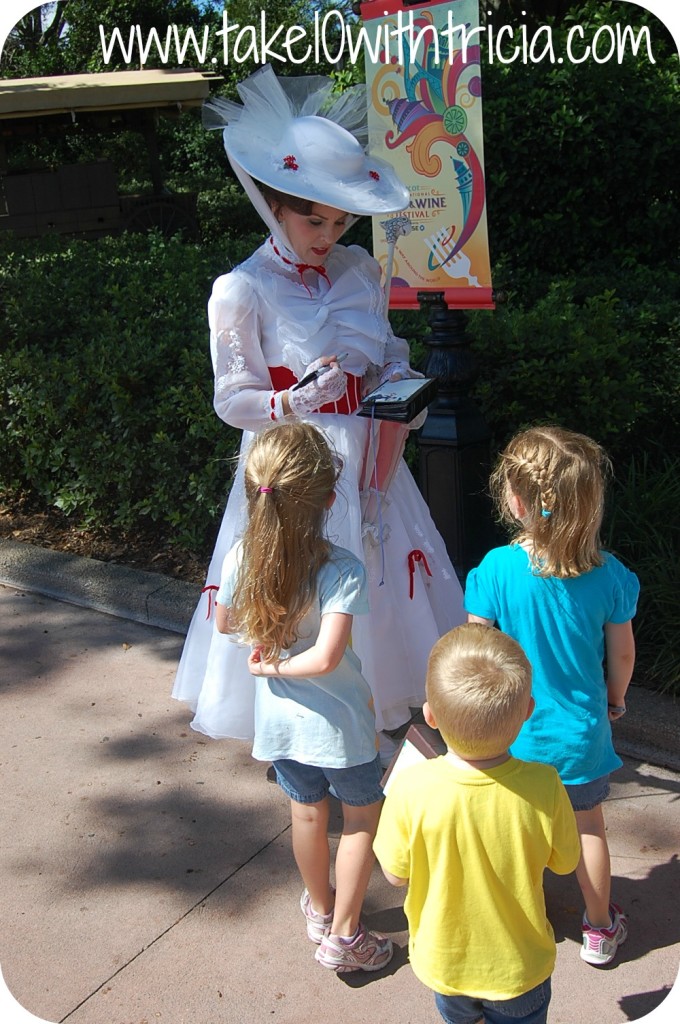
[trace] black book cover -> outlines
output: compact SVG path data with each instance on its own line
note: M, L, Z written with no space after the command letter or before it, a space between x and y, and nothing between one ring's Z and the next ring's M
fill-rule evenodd
M416 417L436 396L438 382L433 378L423 378L419 377L384 383L363 398L357 415L407 423Z

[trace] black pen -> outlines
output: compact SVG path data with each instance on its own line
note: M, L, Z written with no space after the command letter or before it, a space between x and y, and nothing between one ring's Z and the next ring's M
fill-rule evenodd
M332 364L324 364L324 365L313 371L305 376L299 381L292 386L291 390L296 390L317 379L318 377L332 368ZM347 358L349 354L347 351L337 356L332 362L341 363Z

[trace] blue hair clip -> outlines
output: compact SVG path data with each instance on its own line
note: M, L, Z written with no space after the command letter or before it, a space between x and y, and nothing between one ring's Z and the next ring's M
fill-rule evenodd
M552 514L553 513L549 510L544 508L541 512L541 516L544 518L549 518Z

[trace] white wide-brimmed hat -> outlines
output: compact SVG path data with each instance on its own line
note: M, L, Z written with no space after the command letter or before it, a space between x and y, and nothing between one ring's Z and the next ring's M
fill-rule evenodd
M262 210L247 185L244 174L280 192L336 208L355 215L380 215L404 210L409 204L409 191L389 164L366 153L361 141L366 137L366 103L364 86L353 87L332 102L333 81L320 76L278 78L267 64L237 86L243 106L218 97L204 103L203 122L207 128L222 128L225 150L234 169L261 214Z

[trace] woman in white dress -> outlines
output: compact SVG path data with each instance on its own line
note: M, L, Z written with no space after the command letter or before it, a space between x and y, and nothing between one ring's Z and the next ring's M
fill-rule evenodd
M427 657L437 637L464 620L461 589L441 538L409 470L400 458L391 468L388 479L373 472L374 464L394 463L389 450L400 434L355 414L362 394L380 381L415 375L408 365L408 344L393 335L387 319L378 263L361 247L337 245L341 233L359 216L393 213L408 206L408 191L388 164L366 155L357 137L361 99L345 94L329 108L331 81L317 77L278 79L267 66L238 86L243 105L217 100L208 104L208 126L223 128L225 149L235 172L272 234L247 261L215 281L208 308L217 413L227 424L243 430L242 451L247 449L254 433L291 415L312 422L323 431L344 465L328 523L328 539L360 556L367 568L371 614L355 619L351 642L374 696L378 730L393 731L403 725L423 702ZM194 711L193 728L212 737L253 738L253 684L247 665L248 651L215 630L211 599L219 584L223 560L242 530L246 511L241 467L233 482L202 599L190 625L172 696L189 703ZM309 384L294 388L311 370L324 368Z

